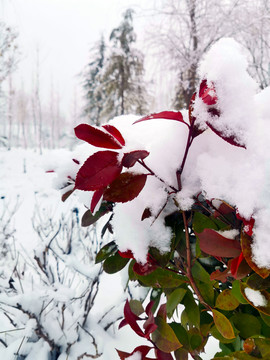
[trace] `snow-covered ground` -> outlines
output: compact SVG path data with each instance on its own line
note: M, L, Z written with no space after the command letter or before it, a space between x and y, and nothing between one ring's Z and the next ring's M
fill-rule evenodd
M34 311L44 300L50 291L55 291L54 300L62 296L67 302L69 298L68 291L76 291L80 277L78 277L69 290L64 282L57 292L54 285L42 287L42 282L35 274L34 266L32 270L33 274L31 279L33 291L29 291L29 271L26 266L33 261L34 256L42 252L41 238L33 228L33 223L37 226L37 211L41 212L41 216L50 216L56 223L64 214L67 218L74 208L79 208L80 214L83 207L74 195L63 204L59 191L53 188L54 173L45 173L45 169L52 161L56 163L69 159L69 152L65 150L44 150L43 155L33 150L12 149L11 151L1 148L0 153L0 163L1 169L0 176L1 226L5 225L7 219L11 219L9 226L9 239L16 250L15 259L1 252L0 267L1 274L0 283L1 288L7 288L7 282L13 275L14 287L21 286L22 290L18 289L17 295L11 291L0 295L0 338L5 343L0 342L0 359L13 360L15 354L24 354L29 353L28 360L47 359L48 345L45 341L39 341L38 345L34 345L35 339L33 330L35 323L33 319L29 320L25 314L17 315L15 319L17 323L25 324L21 330L16 330L9 318L13 313L13 308L9 311L5 303L11 305L20 300L29 310ZM100 281L100 285L93 309L90 314L88 325L96 339L99 351L103 353L101 360L119 360L115 348L129 352L133 350L135 346L143 344L143 340L130 330L127 326L118 331L116 325L111 326L106 333L98 323L100 319L112 306L116 306L106 322L122 316L123 303L127 295L123 291L125 276L103 274ZM93 346L90 338L84 338L78 342L78 346L69 355L68 360L75 359L81 354L93 351ZM54 318L55 323L48 325L43 318L44 325L52 338L56 340L60 333L56 323L61 319ZM203 358L210 360L217 350L217 346L214 341L210 341ZM72 329L72 320L77 317L71 314L70 318L66 317L65 321L70 323L64 329ZM15 264L21 276L16 275L14 269ZM88 269L89 273L94 272L95 265L91 263L94 270ZM67 355L63 354L62 360L66 359ZM81 266L80 271L86 270ZM66 337L72 336L69 332ZM21 285L17 280L19 276ZM54 317L58 316L56 311ZM25 278L22 272L25 271Z

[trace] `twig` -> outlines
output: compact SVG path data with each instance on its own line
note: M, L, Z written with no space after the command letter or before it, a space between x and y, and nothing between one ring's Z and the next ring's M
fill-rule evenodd
M177 171L176 174L178 186L178 191L181 191L182 187L181 176L184 168L188 153L190 147L194 138L192 134L193 132L193 126L191 126L189 130L189 132L186 145L185 151L181 165Z
M79 323L78 322L78 326L83 330L91 337L93 346L95 347L96 354L94 355L87 354L86 352L78 357L77 360L79 360L83 358L84 356L89 357L93 359L100 358L98 357L102 356L102 352L101 355L98 351L98 346L94 337L91 333L87 330Z
M187 258L187 265L186 272L188 279L189 277L190 285L191 285L199 300L202 305L204 305L207 309L211 311L212 310L210 306L205 302L196 284L191 271L191 266L192 268L191 261L191 253L189 235L187 221L185 211L182 212L182 213L185 229L186 246Z
M167 188L168 187L170 188L174 191L172 192L178 192L178 190L174 187L170 185L169 185L161 178L157 175L147 166L143 160L138 160L138 164L139 162L145 169L149 171L151 175L155 176L158 180L165 184Z
M15 356L19 355L19 352L25 339L25 335L22 340L16 353L15 352Z

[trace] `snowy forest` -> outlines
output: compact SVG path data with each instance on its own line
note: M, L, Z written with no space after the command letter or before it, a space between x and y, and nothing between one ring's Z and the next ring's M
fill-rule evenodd
M89 45L87 62L73 75L78 84L68 109L63 109L61 94L54 79L45 87L42 77L42 47L36 46L28 89L18 75L24 55L18 29L0 17L0 223L0 360L71 360L94 359L113 360L270 359L270 311L269 194L270 174L269 170L270 50L270 0L159 0L146 9L128 6L119 14L117 25L99 36Z

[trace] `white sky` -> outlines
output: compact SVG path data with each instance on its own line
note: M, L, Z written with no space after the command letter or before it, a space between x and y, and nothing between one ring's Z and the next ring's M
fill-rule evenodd
M21 58L15 78L16 83L28 91L31 89L36 68L37 58L37 52L39 52L40 70L40 81L41 95L43 99L49 98L51 84L53 81L54 87L59 91L62 104L70 113L75 91L81 93L78 75L87 63L89 56L89 50L100 37L103 32L107 38L112 29L121 22L123 12L129 7L135 9L137 15L134 20L135 31L142 36L144 32L144 28L148 23L149 18L140 15L142 10L151 9L156 2L155 0L0 0L0 19L11 25L15 26L19 34L19 42Z

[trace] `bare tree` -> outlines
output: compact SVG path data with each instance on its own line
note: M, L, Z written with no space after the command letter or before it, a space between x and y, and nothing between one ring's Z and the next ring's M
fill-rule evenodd
M196 88L198 77L197 73L199 61L212 44L223 37L234 37L246 47L250 54L250 70L256 77L262 87L266 86L269 82L269 42L270 27L269 20L269 0L259 0L248 2L241 0L230 0L226 1L212 0L168 0L162 2L161 7L154 11L153 16L155 20L155 30L151 32L151 43L156 46L159 57L163 62L165 69L175 72L175 82L176 94L173 103L175 108L179 109L187 106Z

